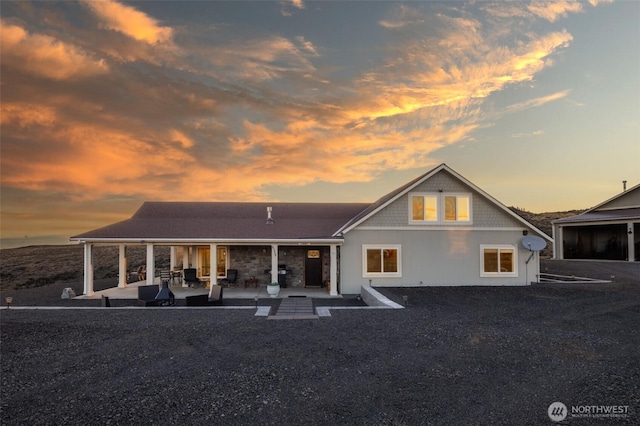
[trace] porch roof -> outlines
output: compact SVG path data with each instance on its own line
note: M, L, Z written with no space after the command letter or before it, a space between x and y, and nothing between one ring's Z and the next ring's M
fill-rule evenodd
M123 240L177 241L194 240L297 240L330 239L337 230L369 205L360 203L253 203L231 202L145 202L130 219L72 237L71 240L110 240L114 241ZM267 207L272 207L273 224L267 224Z
M588 211L581 214L560 219L558 219L552 222L554 224L583 223L584 222L613 221L634 220L640 219L640 208L625 208L627 209L607 210L598 210Z

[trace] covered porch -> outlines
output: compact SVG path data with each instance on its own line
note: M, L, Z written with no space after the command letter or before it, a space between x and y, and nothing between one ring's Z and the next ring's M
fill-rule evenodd
M299 241L223 241L215 242L193 241L112 241L81 241L84 246L84 295L78 297L99 298L103 295L112 298L137 298L137 286L160 284L160 270L171 273L171 290L178 299L211 291L210 282L224 284L225 298L244 298L267 297L266 287L269 282L279 282L281 289L280 296L303 295L310 297L339 297L339 256L341 240L333 239ZM116 288L95 292L93 278L93 248L99 245L118 245L118 284ZM137 274L127 267L127 246L146 246L146 280L129 282L128 278ZM193 269L202 283L198 288L187 287L184 282L184 269ZM168 247L170 251L169 265L156 266L156 247Z

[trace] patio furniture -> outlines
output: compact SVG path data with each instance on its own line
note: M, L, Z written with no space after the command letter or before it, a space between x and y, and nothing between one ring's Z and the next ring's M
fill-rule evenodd
M251 276L250 278L246 279L245 278L244 285L245 288L253 286L256 288L259 286L259 282L258 279L255 278L255 276Z
M223 301L223 287L220 285L212 285L211 287L209 300L209 304L212 305L222 305Z
M171 272L168 270L161 270L160 272L161 284L164 284L166 281L167 285L168 285L171 279Z
M155 298L159 291L159 285L148 285L144 286L138 286L138 306L157 306L157 301Z
M182 270L172 270L171 272L170 270L171 278L171 284L174 285L181 285L182 283Z
M202 282L197 276L197 272L195 268L186 268L188 269L184 269L184 282L190 287L192 287L196 285L200 285Z
M227 277L220 280L220 284L225 284L230 287L235 285L237 281L238 275L238 270L236 269L228 269L227 272Z
M186 306L208 306L208 295L206 294L200 294L198 295L193 295L185 297Z

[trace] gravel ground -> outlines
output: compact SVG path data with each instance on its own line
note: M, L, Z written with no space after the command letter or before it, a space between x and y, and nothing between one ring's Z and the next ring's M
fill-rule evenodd
M581 276L615 270L616 282L608 284L533 285L529 287L419 288L387 289L384 293L398 301L408 295L407 310L332 310L332 317L317 320L275 321L253 316L253 310L143 310L109 309L87 310L1 310L1 361L0 421L3 425L104 424L252 424L369 425L552 424L546 410L555 400L571 406L628 406L627 418L567 418L567 424L640 424L640 265L551 261L544 264L553 274L574 266Z

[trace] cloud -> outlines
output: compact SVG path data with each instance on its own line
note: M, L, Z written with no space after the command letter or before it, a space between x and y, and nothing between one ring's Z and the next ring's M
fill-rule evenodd
M582 3L575 1L564 1L542 2L536 2L538 1L530 3L527 7L530 12L549 21L553 22L562 17L566 17L568 13L582 12Z
M539 136L544 134L544 131L540 130L537 130L532 132L526 133L516 133L511 135L512 138L530 138L535 136Z
M535 85L536 74L553 65L552 58L573 41L570 32L559 30L534 30L528 25L505 25L497 5L491 18L472 16L462 8L438 5L438 13L425 13L425 5L392 5L388 15L371 24L384 33L384 43L346 73L343 66L324 62L331 49L306 35L286 36L284 32L246 31L222 25L197 25L183 29L175 40L175 31L132 7L113 2L84 2L86 7L109 31L61 26L47 26L48 34L69 34L64 41L47 34L29 34L21 25L2 23L3 97L1 107L3 188L28 194L60 194L61 199L85 206L123 198L132 206L137 200L258 200L266 198L265 188L274 185L300 186L313 182L367 182L383 171L418 168L431 163L433 153L442 147L473 139L475 130L491 125L497 116L567 98L569 89L527 100L496 112L488 98L509 87ZM526 9L516 2L503 7L517 8L523 20L552 20L577 11L569 7ZM511 135L523 138L541 134L537 131ZM32 75L71 83L52 84ZM95 58L108 57L109 66Z
M62 80L75 79L109 73L109 68L103 60L96 60L87 52L80 48L56 39L50 36L41 34L31 34L21 27L17 25L10 24L3 20L0 24L0 49L2 53L1 60L2 65L27 72L34 75L55 80Z
M293 8L301 10L306 8L305 4L303 0L285 0L287 1L282 1L280 2L281 10L281 15L287 17L292 16L292 13L289 11L288 6L295 7Z
M163 43L171 41L173 36L173 28L160 26L157 20L134 8L111 0L91 1L83 0L82 4L89 8L102 23L104 27L121 33L136 40L151 44Z
M570 92L570 90L566 90L558 92L545 96L532 99L516 104L511 105L507 108L507 112L515 112L534 107L539 107L547 103L555 101L561 99L565 98Z
M425 24L425 15L424 15L416 9L402 4L393 6L386 17L378 22L379 25L388 29L395 29L404 28L413 25Z

